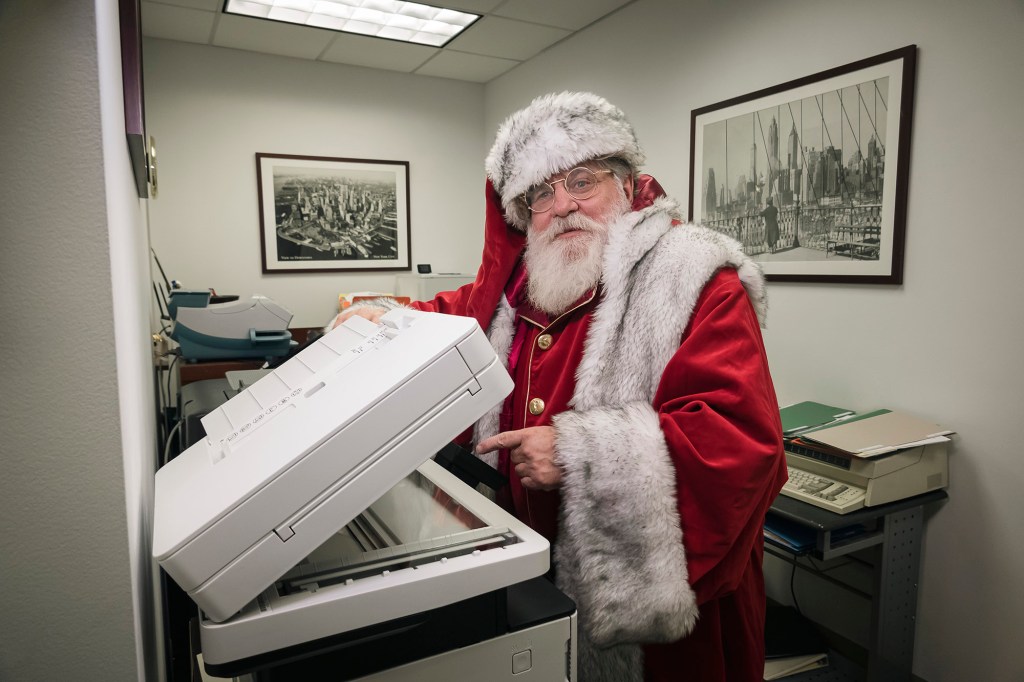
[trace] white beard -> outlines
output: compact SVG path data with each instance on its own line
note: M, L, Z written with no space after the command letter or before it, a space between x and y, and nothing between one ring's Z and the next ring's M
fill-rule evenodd
M597 221L577 211L562 218L556 216L544 232L529 231L524 257L528 274L527 295L531 303L538 309L550 315L558 315L565 311L587 292L597 286L602 277L604 249L607 243L610 222L630 209L629 201L622 195L621 200ZM557 239L558 235L570 230L582 230L587 233L563 240Z

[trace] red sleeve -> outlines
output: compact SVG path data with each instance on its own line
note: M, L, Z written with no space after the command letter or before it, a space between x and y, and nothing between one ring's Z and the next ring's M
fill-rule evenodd
M676 469L679 512L690 579L699 605L735 590L749 564L753 550L761 545L764 514L786 478L779 412L756 315L735 270L721 270L706 286L698 300L680 346L664 372L653 402Z
M485 187L486 207L484 226L484 248L479 269L475 281L452 292L444 292L430 301L413 303L413 307L419 310L474 317L483 329L487 330L504 291L520 260L520 255L525 247L525 234L514 229L505 221L501 199L488 179Z

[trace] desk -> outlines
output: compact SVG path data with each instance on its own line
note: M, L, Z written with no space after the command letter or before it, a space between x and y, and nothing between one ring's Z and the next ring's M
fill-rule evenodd
M889 504L863 508L842 516L780 494L771 507L769 512L817 530L817 547L813 554L826 560L871 547L879 547L879 557L874 569L874 596L872 600L867 682L911 679L924 507L947 498L946 491L938 490ZM862 524L875 530L843 540L834 541L831 532L855 524ZM775 546L766 545L765 552L791 561L793 555ZM815 680L826 680L827 669L813 673Z

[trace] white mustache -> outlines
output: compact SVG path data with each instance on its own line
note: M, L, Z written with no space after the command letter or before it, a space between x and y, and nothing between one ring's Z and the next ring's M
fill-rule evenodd
M577 230L593 232L599 227L594 220L578 213L572 213L564 217L556 217L551 221L551 225L547 233L552 239L566 232Z

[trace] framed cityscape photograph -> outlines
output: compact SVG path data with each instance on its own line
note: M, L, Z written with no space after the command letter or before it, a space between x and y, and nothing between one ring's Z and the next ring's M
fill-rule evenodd
M769 281L902 284L916 46L910 46L691 111L691 133L689 219L738 239L747 254L760 264Z
M281 273L392 270L410 270L409 162L256 153L262 261L262 271L268 274Z

